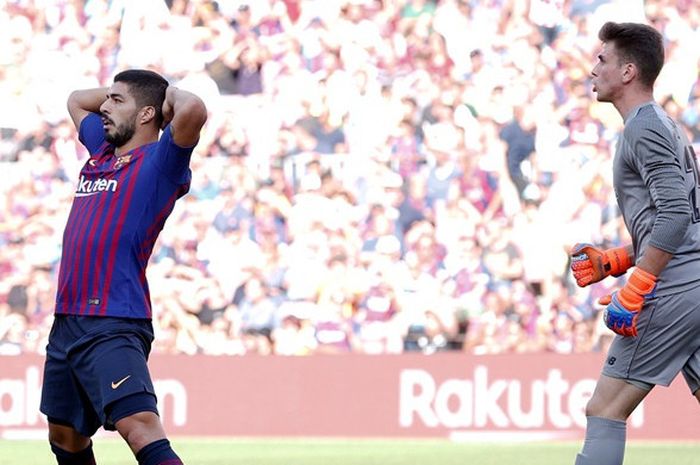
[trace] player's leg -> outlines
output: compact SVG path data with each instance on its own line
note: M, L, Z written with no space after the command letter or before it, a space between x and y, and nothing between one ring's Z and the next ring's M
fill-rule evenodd
M70 426L56 423L53 423L50 418L48 423L49 429L49 439L50 443L70 452L78 452L87 448L91 443L90 438L82 435Z
M157 412L156 397L143 391L120 399L109 406L108 411L109 422L114 424L116 429L128 444L137 459L139 465L181 465L182 463L176 453L172 450Z
M166 438L164 429L157 414L146 411L136 413L121 419L116 422L116 429L128 444L135 455L142 449L149 444Z
M691 392L698 402L700 403L700 349L695 351L683 368L682 373Z
M639 404L653 388L653 385L647 385L644 383L611 377L603 374L598 381L593 394L586 407L586 415L601 417L617 420L625 421Z
M636 385L629 381L631 367L638 352L639 343L642 338L627 338L616 336L609 349L604 367L593 394L586 407L587 428L584 443L581 451L576 458L575 465L619 465L623 463L626 441L626 420L654 385L640 383ZM654 312L648 305L640 317L638 323L643 329Z
M52 451L56 457L58 465L94 465L96 464L92 448L92 442L90 438L81 434L70 426L54 423L49 419L49 440Z
M83 343L81 350L72 356L71 365L93 404L102 424L106 430L117 430L133 451L140 465L182 465L181 461L171 448L158 415L157 401L147 362L153 337L151 323L147 320L126 320L97 318L97 321L84 320L84 326L92 326L90 330L91 338Z
M141 411L115 421L116 429L128 444L140 465L182 465L183 463L174 451L166 437L164 429L158 415L151 411ZM116 409L121 409L117 404Z
M624 337L616 336L608 352L602 375L587 408L588 423L585 443L582 452L577 458L576 465L621 465L624 452L626 429L625 420L655 385L668 386L681 370L686 373L689 361L700 344L700 287L648 300L639 316L637 325L639 337Z
M49 430L49 443L59 465L95 465L90 437L99 428L99 421L85 393L80 387L71 370L67 358L67 352L73 339L65 317L56 317L51 332L44 369L41 403L41 411L47 415Z
M626 380L601 375L592 397L586 407L587 425L585 441L582 450L577 456L575 465L622 465L626 441L626 420L644 398L651 390L641 383L632 384Z

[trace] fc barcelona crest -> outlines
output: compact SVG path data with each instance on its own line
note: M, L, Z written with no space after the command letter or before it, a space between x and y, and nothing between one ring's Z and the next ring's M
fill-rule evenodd
M116 170L127 164L131 160L132 156L131 154L130 154L118 157L116 163L115 161L114 169Z

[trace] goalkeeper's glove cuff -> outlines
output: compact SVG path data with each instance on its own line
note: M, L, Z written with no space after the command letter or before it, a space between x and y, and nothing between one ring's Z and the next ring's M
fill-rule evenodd
M617 277L624 275L628 269L634 265L632 258L627 251L627 247L619 247L607 249L604 252L604 268L607 275L611 275Z
M657 278L652 274L639 268L636 268L623 288L616 292L611 296L606 296L601 299L599 303L607 305L603 315L606 326L621 336L637 336L637 322L638 316L644 305L645 300L654 296Z
M657 280L656 276L638 267L637 267L630 276L626 284L618 293L618 299L621 304L629 310L641 310L645 299L650 298L654 296Z

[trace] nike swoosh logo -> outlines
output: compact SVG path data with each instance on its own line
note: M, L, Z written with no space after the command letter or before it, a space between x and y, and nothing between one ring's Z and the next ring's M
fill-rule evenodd
M127 375L127 376L116 382L112 382L111 385L112 390L116 389L123 383L128 379L129 379L131 375Z

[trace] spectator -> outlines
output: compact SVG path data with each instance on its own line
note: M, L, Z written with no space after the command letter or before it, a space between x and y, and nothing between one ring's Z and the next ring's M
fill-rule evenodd
M531 177L523 169L523 164L529 160L535 149L535 134L536 130L532 111L522 106L517 106L514 112L514 119L503 128L500 133L500 137L507 143L507 149L506 156L508 171L510 178L515 185L521 199L527 199L536 201L540 199L535 185L531 183Z
M12 2L0 12L0 98L11 111L0 114L0 161L4 175L0 195L0 353L43 351L51 317L62 230L75 187L69 179L87 159L65 117L65 93L79 82L90 88L107 83L118 70L137 65L161 71L186 86L206 89L212 113L192 160L193 180L190 194L174 210L153 253L151 267L157 352L241 355L249 353L299 355L321 352L396 353L406 351L462 350L471 353L555 351L564 353L605 350L610 338L601 325L599 312L581 311L615 283L604 283L583 291L571 286L566 266L566 247L584 235L594 242L617 244L627 241L608 175L619 122L605 107L587 100L590 57L596 54L598 25L619 9L618 2L472 2L461 0L400 0L389 2L320 2L312 0L241 2L157 0L139 2ZM700 84L696 43L700 5L691 2L648 4L643 8L624 9L625 18L646 16L663 31L668 47L668 73L660 77L656 96L685 124L694 142L700 140Z

